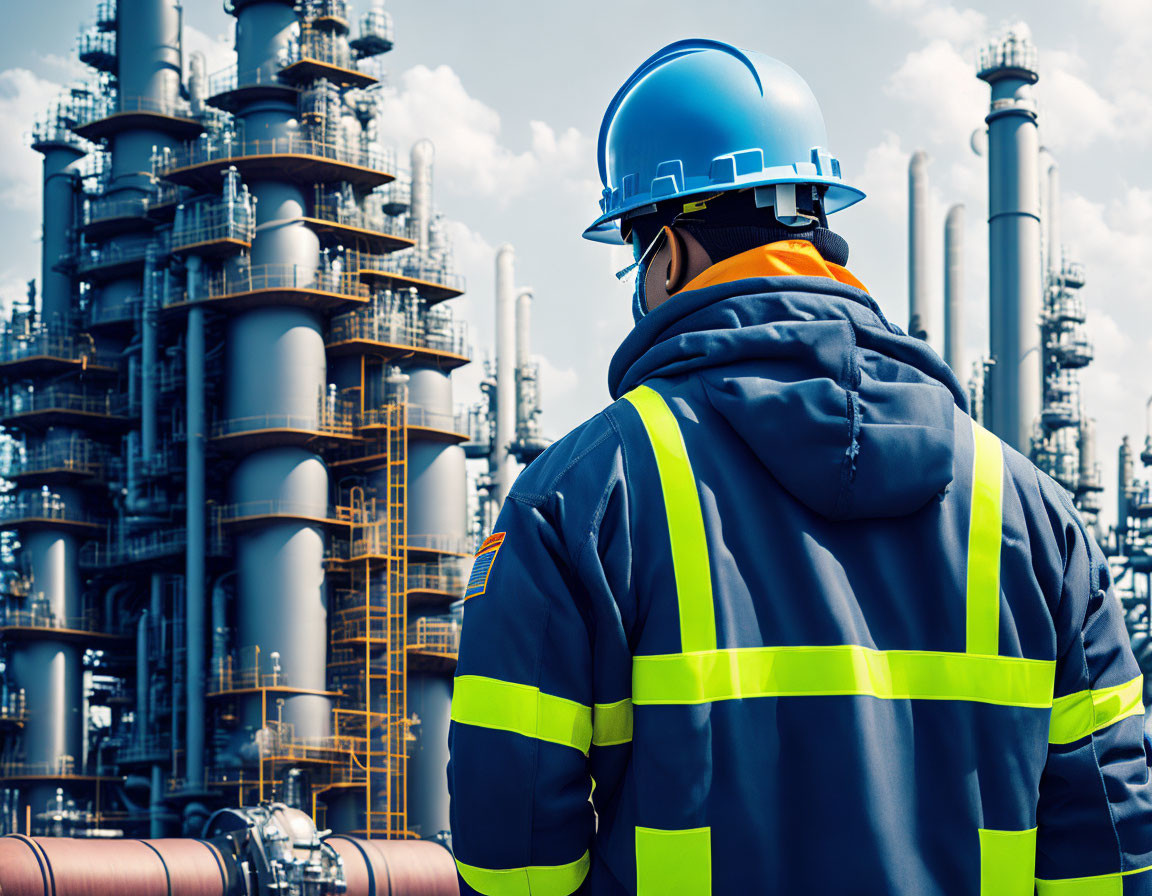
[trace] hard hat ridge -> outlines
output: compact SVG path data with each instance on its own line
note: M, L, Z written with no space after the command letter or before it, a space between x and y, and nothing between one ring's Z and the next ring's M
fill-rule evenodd
M692 39L675 42L649 57L623 85L608 106L598 136L598 164L603 186L600 215L584 233L590 239L619 242L618 219L646 212L666 200L705 193L778 184L820 184L825 212L840 210L864 197L861 191L843 182L839 162L828 150L823 118L811 89L795 71L776 59L714 40Z

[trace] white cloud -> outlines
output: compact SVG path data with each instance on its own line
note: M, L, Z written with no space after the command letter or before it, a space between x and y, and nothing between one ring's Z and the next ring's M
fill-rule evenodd
M972 8L960 8L939 0L871 0L871 5L882 13L895 17L910 25L924 37L931 39L939 38L960 44L971 44L983 37L988 27L986 15Z
M504 144L498 111L468 94L456 72L445 64L432 69L420 64L403 73L398 87L388 86L381 91L382 117L387 122L388 136L402 148L425 136L435 142L440 175L450 189L494 198L502 204L549 179L551 183L567 184L589 156L590 142L573 127L558 134L550 125L539 121L530 122L528 147L517 151ZM583 190L587 187L578 181L571 186Z
M921 113L923 122L929 126L929 138L939 142L957 142L965 140L984 115L987 107L987 87L975 78L973 64L945 39L935 39L923 48L910 52L901 65L890 77L885 87L887 95L912 105Z
M881 142L866 152L863 168L857 182L867 195L868 211L872 213L880 212L891 222L905 222L908 202L908 169L911 153L903 148L899 136L892 132L886 132Z
M0 157L5 160L0 170L0 207L34 213L39 208L41 172L40 156L30 150L28 137L33 121L42 114L62 90L59 84L40 77L26 69L14 68L0 71Z
M184 31L184 46L189 57L194 53L201 53L205 59L206 74L210 76L225 69L236 65L236 56L231 29L213 36L185 22Z

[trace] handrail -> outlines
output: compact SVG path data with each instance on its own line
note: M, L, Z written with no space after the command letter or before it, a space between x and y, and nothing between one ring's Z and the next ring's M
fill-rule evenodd
M128 409L125 397L109 392L101 394L90 394L66 392L63 387L52 386L45 389L30 389L11 392L0 397L0 415L9 417L24 414L52 410L58 410L117 417L127 416Z
M0 467L3 475L10 478L18 475L51 470L66 470L98 477L102 475L106 465L112 458L107 450L88 440L76 442L70 441L63 444L45 444L25 453L22 457L12 457Z
M390 171L393 154L366 150L358 146L344 146L325 143L302 136L281 137L263 140L246 140L233 137L228 131L223 136L204 138L186 143L182 149L158 152L153 158L154 173L162 177L175 170L208 162L264 155L309 155L384 173Z
M16 495L8 495L0 496L0 525L26 519L43 519L82 523L98 523L103 522L89 512L78 508L69 508L63 498L58 494L46 492L24 492Z
M195 207L196 211L178 209L170 243L175 248L222 239L235 239L250 243L254 237L255 225L254 208L238 202L229 204L220 201Z
M421 617L409 629L409 647L426 652L455 657L459 651L461 625L457 619L440 619L429 617Z
M206 300L245 293L279 289L298 289L365 299L370 298L370 290L353 276L318 270L309 265L267 264L243 267L240 271L218 272L202 279L199 300ZM185 292L174 291L169 295L167 304L172 305L193 301Z
M464 321L434 320L425 314L421 316L422 326L411 326L402 312L385 312L375 308L357 310L334 317L331 321L328 340L329 344L345 341L360 340L424 348L463 356L467 354L467 329Z
M397 237L408 238L407 229L395 217L383 214L374 214L356 206L349 207L335 201L316 201L310 216L315 219Z
M116 196L97 196L87 200L84 206L83 223L89 225L99 221L122 218L133 218L143 216L148 206L148 197L140 196L129 198L124 198Z
M45 356L77 361L88 359L89 363L112 367L117 366L117 355L98 351L92 339L88 334L71 332L62 328L49 326L37 328L25 333L7 329L0 330L0 363L12 362L31 357Z
M465 279L460 275L447 269L446 265L435 262L423 254L410 249L387 255L376 255L368 253L348 253L348 264L352 270L389 273L440 285L446 288L462 292L465 290Z
M453 567L445 568L438 564L409 564L407 569L406 588L410 591L419 590L463 594L465 581L462 569Z

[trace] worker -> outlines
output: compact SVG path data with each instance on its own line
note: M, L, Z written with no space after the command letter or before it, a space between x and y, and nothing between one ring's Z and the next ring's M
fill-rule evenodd
M967 415L965 389L929 346L900 332L847 267L847 243L828 227L828 216L862 199L827 148L824 121L809 86L784 63L719 42L687 39L647 59L613 98L600 128L601 213L585 236L629 240L637 263L634 327L611 360L608 385L616 402L551 447L519 476L478 555L467 587L450 737L451 838L465 894L673 894L896 894L976 896L1152 894L1152 787L1142 733L1142 683L1104 557L1062 488Z

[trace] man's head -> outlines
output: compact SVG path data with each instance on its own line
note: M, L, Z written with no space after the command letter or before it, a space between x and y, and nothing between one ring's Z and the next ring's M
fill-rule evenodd
M600 129L598 154L603 190L601 214L585 232L587 238L608 242L632 242L642 263L640 291L647 294L646 309L657 306L687 273L747 249L783 238L822 239L827 250L836 253L836 239L824 239L826 215L858 201L864 194L841 179L839 162L827 152L823 118L810 88L797 73L776 59L716 41L697 39L676 42L654 54L627 80L610 103Z

